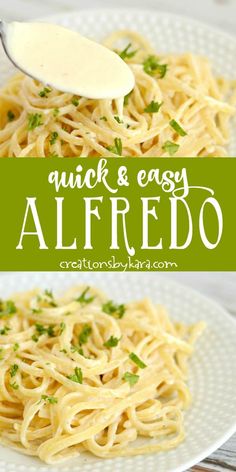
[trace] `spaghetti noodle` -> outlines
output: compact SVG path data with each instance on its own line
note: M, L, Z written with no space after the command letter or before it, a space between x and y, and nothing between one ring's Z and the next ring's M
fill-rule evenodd
M10 300L1 303L0 310L0 441L26 454L38 456L43 462L52 463L78 455L84 450L103 458L147 453L168 450L177 446L184 438L183 411L189 406L191 398L187 383L187 362L193 351L193 344L203 328L203 322L190 326L172 322L163 307L153 305L149 299L118 305L96 289L82 286L72 288L57 300L50 291L42 292L38 290L17 294Z

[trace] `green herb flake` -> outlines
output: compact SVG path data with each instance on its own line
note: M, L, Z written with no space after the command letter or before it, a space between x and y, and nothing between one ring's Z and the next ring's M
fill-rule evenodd
M132 353L129 354L129 358L140 368L143 369L147 367L147 366L136 354L132 352Z
M67 354L67 350L63 348L63 349L60 350L60 352L63 352L61 353Z
M85 357L84 355L84 351L83 350L80 346L72 345L71 348L71 352L74 353L76 352Z
M124 98L124 106L127 106L129 102L129 98L130 98L132 94L132 90L131 92L127 94Z
M10 371L10 376L13 377L15 376L19 368L20 367L16 364L12 364L14 365L10 366L10 369L9 373Z
M123 145L122 144L121 138L115 138L114 142L114 146L108 146L106 149L114 154L119 155L117 156L122 156Z
M57 305L54 299L54 296L52 290L45 289L44 293L46 297L50 299L49 304L53 307L57 307Z
M163 103L156 102L152 100L151 102L144 110L145 113L155 113L159 112L160 109Z
M74 374L67 377L70 380L77 383L82 384L83 382L83 376L81 368L76 367L74 370L75 373Z
M108 121L106 117L107 116L102 116L101 115L100 120L107 122Z
M125 310L125 305L123 304L118 305L111 300L109 300L109 301L103 304L102 307L103 312L104 312L109 315L117 317L120 319L124 316Z
M122 50L119 54L120 58L124 60L133 58L136 55L137 51L137 50L130 51L130 48L133 46L131 45L133 44L129 43L124 50Z
M131 386L135 385L138 381L139 379L139 375L134 374L129 372L126 372L123 377L124 380L130 384L130 386Z
M60 325L60 335L63 333L66 327L66 324L63 322L61 322Z
M94 299L96 297L92 296L88 297L87 294L90 289L89 285L81 294L78 298L74 299L78 302L82 304L86 304L91 303Z
M41 397L41 401L42 400L51 404L56 404L58 403L58 399L55 397L51 395L42 395Z
M172 128L173 128L175 132L176 130L176 133L183 137L187 135L187 133L179 124L176 120L172 119L169 123Z
M88 339L88 338L92 332L92 327L87 324L85 324L82 329L78 337L79 343L81 345L87 343Z
M49 141L51 145L54 145L58 137L58 133L56 132L52 132L50 136L50 141Z
M0 318L5 317L9 317L16 313L17 310L15 304L12 300L8 300L5 302L0 302Z
M162 149L166 152L171 156L173 156L178 150L180 146L179 145L175 143L170 141L167 141L163 144Z
M52 91L50 88L46 87L39 92L39 96L43 98L48 98L48 94Z
M19 385L15 382L9 384L11 388L15 389L13 390L18 390L19 389Z
M42 313L42 309L38 308L32 308L32 313L37 314Z
M57 117L59 113L59 109L58 108L54 108L53 111L53 116L56 118Z
M71 102L76 108L79 104L79 99L77 97L73 97L71 101Z
M155 55L150 55L143 63L143 68L145 72L149 75L153 76L157 74L159 74L159 78L161 79L164 78L167 72L168 67L167 64L160 64L159 61L158 57L154 56Z
M9 332L11 328L7 326L3 327L5 328L0 329L0 335L5 335L9 333L7 332Z
M42 114L36 113L34 114L28 114L28 130L31 131L40 126L44 124L43 123L41 120L42 118Z
M123 120L121 120L119 116L114 116L114 118L119 124L123 124L124 123Z
M104 341L104 346L108 348L116 347L118 344L120 340L121 339L115 338L117 337L110 336L110 337L105 343Z
M11 122L15 119L15 115L10 109L7 113L7 117L9 122Z

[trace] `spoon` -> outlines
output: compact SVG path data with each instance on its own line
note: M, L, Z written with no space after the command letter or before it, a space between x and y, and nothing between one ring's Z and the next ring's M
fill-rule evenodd
M93 99L117 99L126 95L134 88L135 80L131 68L114 52L102 45L88 39L76 32L55 24L43 23L32 23L14 22L10 23L0 20L0 35L5 53L14 66L32 78L58 90Z

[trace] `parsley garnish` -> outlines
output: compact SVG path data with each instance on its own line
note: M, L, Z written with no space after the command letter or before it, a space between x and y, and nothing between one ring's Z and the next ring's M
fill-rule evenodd
M126 372L123 377L123 379L127 382L129 382L130 386L131 386L137 383L139 378L139 376L135 374L128 372Z
M81 333L80 333L78 338L80 346L81 345L87 343L89 335L91 334L92 330L91 326L90 326L87 324L85 324L82 329Z
M108 146L106 149L114 154L121 156L122 154L123 147L122 144L121 138L115 138L114 142L114 146Z
M15 389L13 390L18 390L19 389L19 385L15 382L9 384L11 388Z
M134 57L137 52L137 50L129 51L129 50L132 46L132 45L130 42L125 49L119 53L119 55L123 60L132 58L133 57Z
M156 56L150 55L143 63L143 68L145 72L149 75L153 76L157 74L158 73L159 74L159 78L164 78L166 74L167 70L167 64L161 64L160 65L159 60Z
M20 347L18 343L15 343L13 346L13 351L16 352L19 348Z
M71 101L71 102L76 108L79 104L79 99L77 97L73 97Z
M74 299L78 302L82 304L86 304L91 303L94 299L95 297L94 296L86 297L87 293L90 289L89 285L81 294L78 298Z
M133 352L129 354L129 358L140 368L143 369L148 366Z
M10 122L14 120L15 119L15 115L10 109L7 113L8 121Z
M83 380L83 376L81 368L76 367L74 370L75 374L68 376L67 378L72 381L75 382L82 384Z
M121 339L115 338L117 337L110 336L110 337L105 343L104 341L104 346L107 347L116 347L118 344L120 340Z
M9 332L11 328L7 326L3 327L5 328L0 329L0 335L5 335Z
M15 376L19 368L20 367L16 364L13 364L10 368L10 376L13 377Z
M48 327L47 328L42 325L43 324L36 323L35 326L37 332L39 336L46 334L50 337L54 337L55 335L54 331L54 327L55 326L51 325ZM31 338L34 340L36 340L32 338L34 337Z
M46 297L50 299L49 303L52 307L56 307L57 305L54 300L53 292L51 290L45 289L44 293Z
M119 116L114 116L114 118L119 124L123 124L124 123L123 120L121 120Z
M58 133L56 132L52 132L51 135L50 140L50 144L53 145L54 145L58 137Z
M163 150L167 152L170 156L173 156L178 150L180 146L179 145L175 143L170 141L166 141L162 147Z
M66 324L63 322L61 322L60 325L60 335L63 333L66 327Z
M160 103L156 102L152 100L151 102L144 110L145 113L156 113L160 110L160 106L161 107L163 103L162 102Z
M178 134L183 137L187 135L187 134L183 128L173 119L169 122L170 125L177 133Z
M58 401L59 400L55 397L51 395L47 396L49 395L42 395L41 398L41 400L43 400L51 404L56 404Z
M83 356L84 356L84 354L83 349L79 346L72 345L71 347L71 351L72 353L76 352Z
M42 97L43 97L47 98L49 93L51 92L51 89L47 87L44 88L44 89L39 92L39 96Z
M129 101L129 99L132 93L132 90L131 92L127 94L124 98L124 106L127 106Z
M111 300L110 300L102 305L102 309L105 313L113 316L117 316L119 319L123 317L125 312L125 305L123 304L118 305Z
M6 303L0 302L0 318L3 317L7 316L11 316L16 313L17 310L14 302L10 300L9 300L5 302Z
M53 111L53 116L56 117L57 117L59 113L59 109L58 108L54 108Z
M101 115L100 120L102 120L106 122L108 121L106 117L107 116L102 116Z
M28 129L29 131L33 130L38 127L44 124L43 123L41 120L42 118L42 114L36 113L34 114L28 114Z

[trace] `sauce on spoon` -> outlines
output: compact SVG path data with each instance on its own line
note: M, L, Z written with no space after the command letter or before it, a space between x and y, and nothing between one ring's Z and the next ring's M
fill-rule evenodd
M103 46L82 36L78 33L57 25L45 23L26 23L14 22L4 25L2 33L2 39L6 52L14 64L25 73L45 84L59 90L93 99L115 99L126 96L134 88L135 78L130 68L117 54Z

